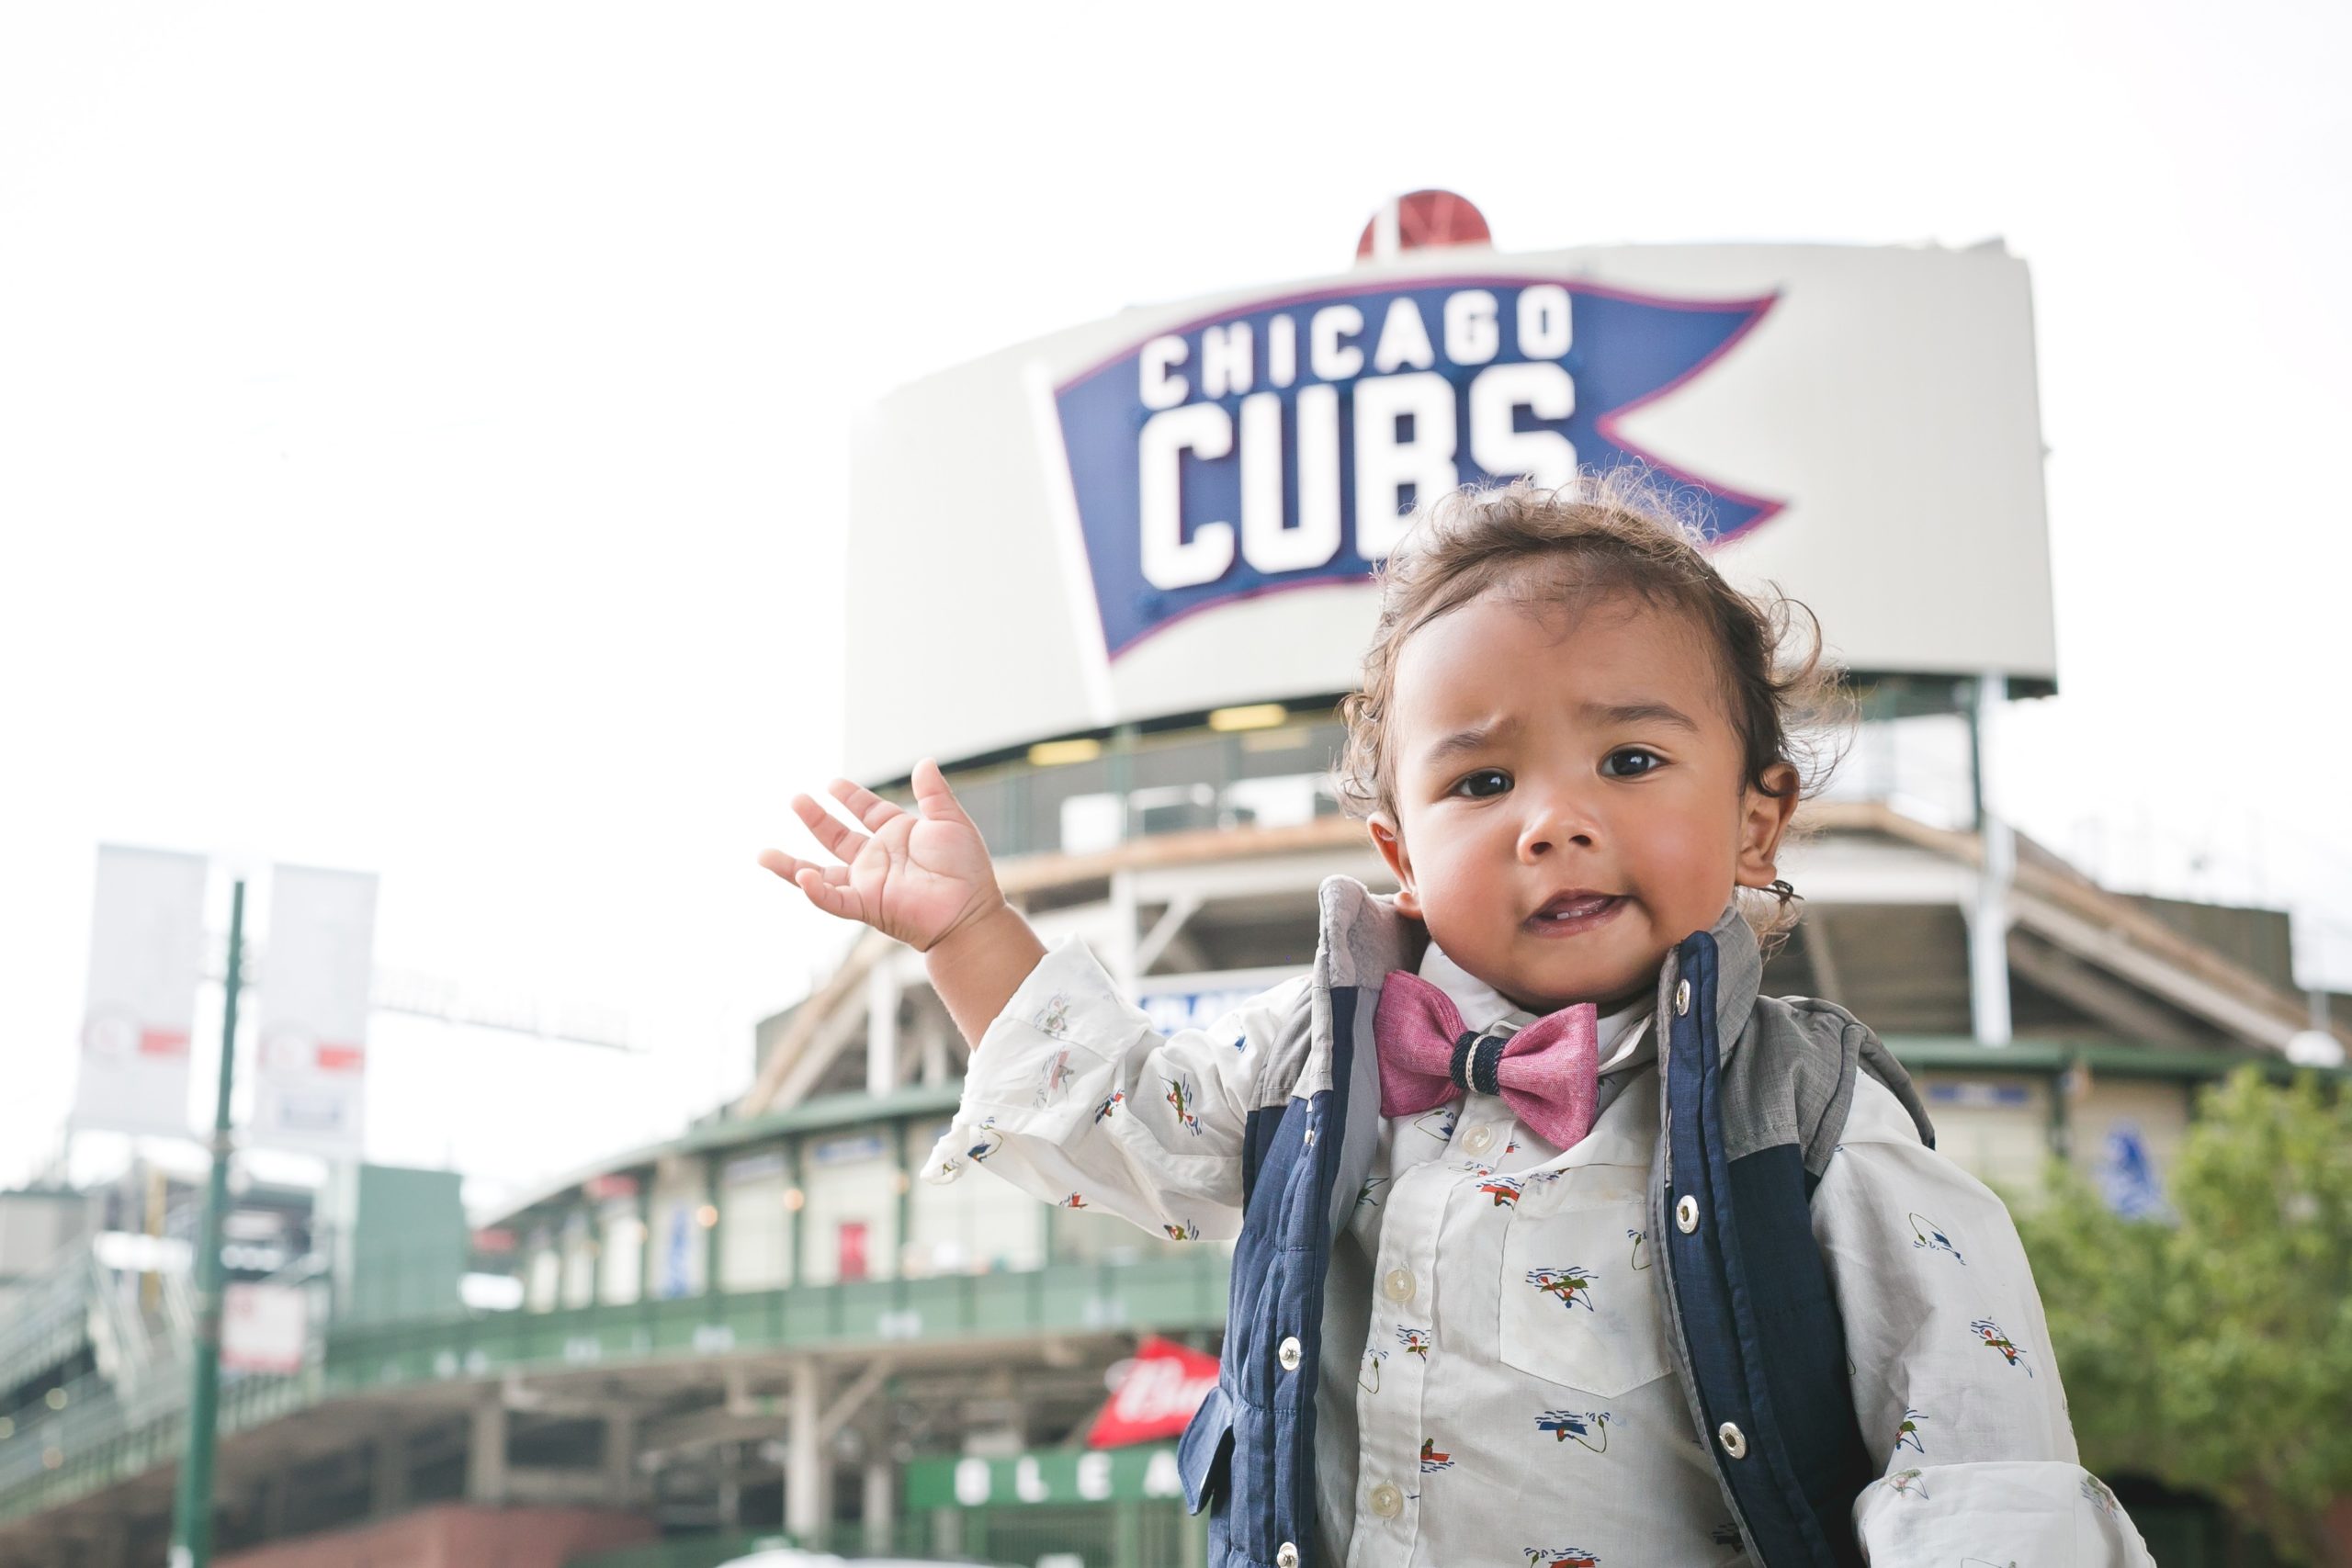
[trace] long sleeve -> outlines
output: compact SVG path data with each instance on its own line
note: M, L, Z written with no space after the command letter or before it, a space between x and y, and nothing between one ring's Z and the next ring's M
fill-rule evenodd
M1128 1001L1084 944L1072 938L1054 945L991 1023L974 1055L958 1112L922 1171L927 1181L954 1181L978 1165L1049 1203L1116 1213L1148 1230L1181 1239L1230 1239L1241 1228L1243 1134L1260 1079L1304 1009L1308 980L1303 976L1250 998L1210 1026L1163 1035Z
M1986 1187L1921 1143L1894 1095L1865 1075L1858 1080L1849 1121L1812 1202L1814 1230L1833 1281L1847 1339L1853 1404L1865 1443L1884 1461L1881 1477L1857 1497L1853 1520L1864 1554L1880 1568L2011 1568L2011 1564L2143 1567L2151 1562L2136 1530L2105 1485L2080 1467L2059 1376L2028 1260L2004 1204Z

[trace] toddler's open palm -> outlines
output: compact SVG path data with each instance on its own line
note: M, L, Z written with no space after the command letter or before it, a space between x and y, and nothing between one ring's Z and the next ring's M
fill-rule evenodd
M866 829L863 833L840 821L808 795L795 795L792 807L822 847L842 863L827 866L769 849L760 856L761 864L793 884L818 908L842 919L859 921L923 952L1003 902L984 842L933 762L926 758L912 773L916 809L912 813L846 780L835 780L829 790Z

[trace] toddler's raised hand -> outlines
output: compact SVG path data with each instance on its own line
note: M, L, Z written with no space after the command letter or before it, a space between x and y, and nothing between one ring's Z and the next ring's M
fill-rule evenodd
M846 780L834 780L829 790L865 826L863 834L842 822L808 795L795 795L792 807L823 847L843 863L827 866L769 849L760 855L761 864L794 885L818 908L842 919L860 921L924 953L947 938L1005 907L981 834L956 799L935 762L925 758L911 774L917 811L911 813Z

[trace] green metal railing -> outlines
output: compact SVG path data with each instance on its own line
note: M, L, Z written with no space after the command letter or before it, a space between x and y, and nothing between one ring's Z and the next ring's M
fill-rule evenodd
M425 1321L330 1325L322 1364L294 1377L246 1377L225 1382L220 1396L220 1431L235 1433L323 1402L393 1386L480 1379L513 1371L694 1359L719 1353L843 1348L898 1342L1017 1338L1041 1333L1145 1328L1174 1332L1223 1326L1230 1261L1221 1247L1204 1246L1136 1261L1064 1264L1030 1271L860 1281L535 1313L436 1314ZM0 1520L26 1517L178 1460L184 1434L186 1383L164 1376L131 1396L93 1373L63 1387L63 1407L28 1414L0 1442Z
M327 1337L325 1381L328 1393L342 1394L423 1382L484 1377L516 1369L634 1362L745 1352L839 1348L899 1342L1013 1337L1039 1332L1113 1330L1135 1325L1173 1330L1222 1327L1225 1320L1230 1262L1223 1247L1204 1246L1171 1255L1123 1263L1062 1264L1027 1271L862 1281L582 1307L544 1313L513 1312L422 1323L339 1326Z

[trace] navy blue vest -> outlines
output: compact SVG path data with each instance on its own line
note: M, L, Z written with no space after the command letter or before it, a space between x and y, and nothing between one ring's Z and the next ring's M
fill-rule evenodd
M1666 1235L1666 1277L1678 1370L1753 1560L1769 1568L1832 1568L1862 1561L1849 1519L1853 1498L1877 1474L1852 1416L1841 1323L1810 1225L1811 1175L1794 1141L1727 1159L1717 1017L1718 946L1711 934L1697 933L1676 949L1662 1055L1671 1180L1652 1194L1653 1234ZM1219 1568L1298 1568L1317 1562L1316 1404L1326 1272L1340 1224L1333 1199L1347 1118L1359 1010L1373 999L1362 986L1330 986L1331 1087L1251 1113L1244 1156L1245 1220L1235 1251L1220 1381L1181 1441L1180 1461L1191 1506L1210 1506L1210 1561ZM1305 1348L1294 1370L1284 1370L1275 1348L1295 1336ZM1696 1224L1687 1229L1671 1217L1685 1195L1696 1201Z

